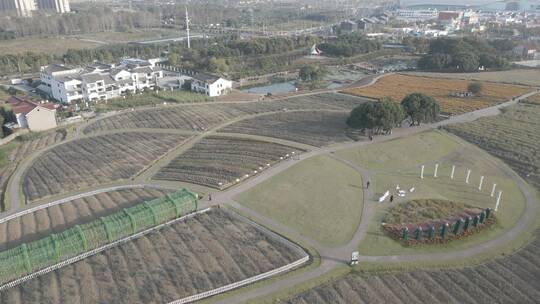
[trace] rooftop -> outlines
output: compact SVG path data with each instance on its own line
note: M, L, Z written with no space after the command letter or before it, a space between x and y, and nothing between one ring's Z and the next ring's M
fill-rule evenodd
M12 107L13 113L18 114L25 114L25 115L32 111L33 109L39 106L40 107L45 108L51 110L55 110L57 106L51 103L38 103L34 101L24 98L17 96L12 96L8 99L8 103L10 103Z

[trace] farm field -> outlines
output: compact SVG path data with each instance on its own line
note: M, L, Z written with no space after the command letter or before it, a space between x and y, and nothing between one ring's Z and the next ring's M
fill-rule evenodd
M34 279L0 294L1 303L110 303L165 303L190 296L248 278L283 266L304 257L304 253L263 230L222 209L213 209L208 212L176 223L157 231Z
M453 125L446 127L448 131L457 135L468 141L481 147L493 155L503 160L524 178L540 189L540 140L540 105L521 103L506 109L498 116L482 118L471 123Z
M96 186L102 184L129 178L158 158L185 140L186 138L178 135L138 132L126 132L108 135L85 138L69 142L47 151L32 163L24 175L23 184L23 191L26 198L32 201L54 195Z
M135 111L128 112L98 120L91 124L84 130L84 134L117 129L146 128L179 129L193 131L204 131L230 120L246 115L258 114L262 113L293 110L339 110L348 111L366 100L341 94L319 94L321 95L303 96L277 101L268 101L245 103L195 104Z
M220 130L220 132L248 134L273 137L298 142L319 147L328 145L334 143L350 141L351 139L347 134L348 128L345 122L350 112L339 112L307 111L305 112L284 112L255 117L234 123Z
M429 131L400 139L336 152L340 156L370 170L371 187L373 194L372 201L377 201L387 190L394 195L394 204L387 202L375 205L375 212L368 226L367 234L358 251L365 255L396 255L432 252L437 252L467 248L497 237L515 225L524 210L525 200L518 186L500 169L494 165L496 161L488 153L462 143L443 132ZM447 200L480 208L495 208L496 197L490 197L491 185L497 183L497 190L503 191L504 198L497 214L497 223L483 232L466 238L457 242L450 242L444 245L407 247L389 238L384 232L381 225L389 209L396 203L419 199ZM415 188L414 192L407 193L406 197L399 197L394 190L399 185L401 189ZM481 175L486 176L482 191L477 190ZM420 180L420 167L424 163L426 167L424 180ZM467 169L471 169L470 184L465 183ZM434 165L439 162L438 177L434 178ZM452 165L456 166L454 180L450 179Z
M4 223L0 223L0 251L15 247L15 246L45 237L53 233L59 233L73 226L82 224L142 202L151 200L165 195L168 191L146 188L142 189L138 188L112 191L82 198L40 210L14 219Z
M360 174L344 164L327 156L318 156L301 162L247 191L236 196L235 200L243 205L292 228L324 245L341 245L348 242L356 230L361 216L363 204L362 178Z
M508 100L533 90L529 87L503 84L488 83L484 83L481 95L473 97L465 98L451 97L449 94L453 92L463 92L467 90L468 81L456 79L428 78L394 74L382 78L373 85L362 88L353 88L344 90L343 92L357 96L364 96L374 98L391 97L394 101L399 102L406 96L411 93L418 92L424 93L433 97L440 103L442 113L455 114L460 114L488 107Z
M261 171L279 161L287 155L291 156L295 153L304 152L298 149L279 144L254 140L229 137L205 137L187 151L174 159L159 171L152 179L179 181L193 183L216 188L225 188L246 177L252 175L257 171Z
M32 134L24 135L22 136L23 140L18 140L22 143L14 150L13 150L9 157L10 161L14 161L23 159L30 154L42 149L53 144L60 142L66 139L67 134L67 130L63 129L59 129L57 130L43 133L39 133L35 136Z
M435 271L414 271L389 274L372 275L357 273L352 273L341 278L302 293L286 301L279 301L294 304L341 303L471 303L536 303L540 297L540 291L538 287L538 281L540 277L540 258L537 254L540 250L540 233L537 231L535 240L516 253L508 257L502 258L477 266L458 269Z
M49 53L60 54L65 52L69 49L82 49L95 48L101 45L99 43L67 38L57 38L53 37L41 38L34 37L32 38L21 38L3 41L0 45L0 54L20 54L28 52L41 53Z
M108 43L117 43L139 41L180 37L185 36L185 31L166 29L150 29L148 30L135 30L128 32L107 32L93 33L78 35L73 36L73 38L82 39L96 40Z
M534 86L538 86L540 82L540 71L536 69L513 69L515 70L472 73L442 73L420 72L406 72L405 74L416 76L440 78L458 79L497 82L512 84L516 84Z

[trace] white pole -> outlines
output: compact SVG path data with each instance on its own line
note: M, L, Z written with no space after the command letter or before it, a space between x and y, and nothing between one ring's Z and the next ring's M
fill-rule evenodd
M423 164L421 167L421 177L420 175L421 179L424 179L424 170L425 166Z
M434 176L436 179L437 175L439 165L438 162L435 166Z
M453 164L451 174L451 179L454 179L455 168L455 164L454 166Z
M471 175L471 170L469 169L467 169L466 181L467 185L469 183L470 173Z
M482 189L484 178L484 176L481 176L478 190L481 191Z
M496 186L498 184L494 183L492 187L491 194L490 196L493 197L495 192Z
M497 200L495 208L495 212L496 210L497 212L499 207L502 194L502 191L499 191Z

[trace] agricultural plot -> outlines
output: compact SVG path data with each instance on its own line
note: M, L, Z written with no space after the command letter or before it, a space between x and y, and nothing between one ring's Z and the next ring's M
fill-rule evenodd
M124 113L98 120L87 127L83 132L87 134L115 129L146 128L177 129L193 131L204 131L235 118L247 115L281 111L296 110L350 110L366 100L361 98L339 94L321 94L308 96L296 97L278 101L270 101L243 103L209 104L196 104L165 108L143 110Z
M15 246L45 237L53 233L58 233L67 229L77 224L79 225L142 202L151 200L165 195L168 191L146 188L135 188L114 191L103 193L74 200L66 203L43 209L37 211L9 221L4 223L0 223L0 251L15 247Z
M48 146L56 143L65 140L67 133L66 129L60 129L55 131L39 134L37 137L25 140L14 150L10 154L10 161L15 161L20 160L32 153L42 149Z
M345 89L343 93L374 98L391 97L394 101L399 102L408 94L416 92L424 93L433 97L438 100L441 106L441 111L450 114L460 114L488 107L503 102L532 90L530 87L513 85L490 83L484 83L481 95L477 96L460 98L451 96L451 93L462 92L466 92L469 82L465 80L417 77L404 75L390 75L380 79L378 82L371 86L360 88Z
M352 139L346 134L349 130L345 122L350 112L318 112L310 111L308 112L285 112L266 115L253 118L234 123L220 130L220 132L235 133L239 133L272 137L298 142L318 147L340 142L350 141Z
M524 101L525 103L529 103L537 105L540 105L540 93L537 94L532 96L526 99L528 100Z
M506 109L503 113L497 116L482 118L473 122L448 126L447 130L481 147L486 150L491 154L503 160L507 163L522 176L537 187L540 187L540 148L540 105L523 103Z
M346 303L466 303L537 303L540 296L538 281L540 277L540 258L538 254L540 247L540 233L537 233L537 239L512 256L492 261L482 265L468 268L439 271L413 271L394 274L376 275L350 274L344 277L300 294L286 301L291 304Z
M228 137L206 137L184 153L173 160L166 166L161 169L152 179L188 182L216 188L225 188L264 169L281 160L294 154L304 152L298 149L283 145L247 139Z
M474 80L496 82L536 86L540 83L540 70L536 69L514 69L514 70L473 73L443 73L421 72L407 72L406 74L425 77L446 78L455 79Z
M67 192L91 187L132 177L146 166L182 142L186 138L176 135L139 132L127 132L103 136L85 138L67 143L56 147L40 156L25 173L23 184L23 190L26 198L32 201L49 196Z
M1 303L110 303L165 303L230 284L286 265L303 257L305 253L282 240L222 209L214 209L206 213L198 215L88 258L27 282L17 287L4 291L0 296Z

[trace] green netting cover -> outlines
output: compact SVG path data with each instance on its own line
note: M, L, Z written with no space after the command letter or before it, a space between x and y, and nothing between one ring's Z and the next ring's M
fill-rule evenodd
M28 274L47 267L90 250L94 249L144 230L172 220L197 210L197 195L184 189L163 197L142 203L129 208L124 209L108 216L100 218L88 223L72 227L58 234L52 234L48 237L25 244L0 252L0 284L6 283Z

